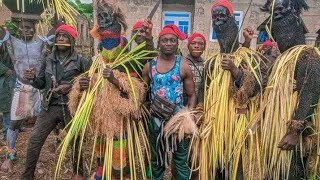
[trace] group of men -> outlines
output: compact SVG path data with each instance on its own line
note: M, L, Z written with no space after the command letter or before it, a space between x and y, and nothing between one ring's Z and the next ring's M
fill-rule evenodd
M1 92L0 97L0 111L3 112L4 135L7 141L8 153L1 169L8 172L12 167L12 162L15 158L15 145L22 120L32 116L38 116L27 146L27 155L25 169L21 178L27 180L34 179L34 174L41 149L49 134L60 124L66 126L72 119L67 105L68 101L68 95L73 85L74 79L89 69L91 63L75 51L75 43L77 36L76 30L68 25L60 25L55 31L55 40L49 55L42 55L45 44L41 39L34 40L35 28L34 23L21 21L20 25L22 30L20 39L10 36L5 29L1 28L0 71ZM161 135L167 121L184 107L192 109L205 101L205 75L210 68L205 68L205 61L201 56L207 45L206 39L201 33L194 33L187 38L176 25L167 25L160 32L157 39L159 54L149 61L141 61L144 65L142 72L136 72L134 67L129 74L148 84L151 117L148 122L148 132L151 154L151 172L153 179L163 179L168 157L167 148L173 153L173 158L174 169L173 176L180 180L194 178L190 169L188 157L190 142L188 138L181 141L175 147L161 147ZM299 16L292 17L292 13L297 13L286 9L284 5L280 4L282 8L279 12L280 15L274 25L274 32L278 45L268 40L261 48L264 61L261 66L262 76L261 80L265 85L274 62L280 54L277 47L279 46L281 53L294 46L304 44L304 31L298 32L302 26ZM308 100L301 103L297 108L293 122L300 125L298 129L291 128L280 143L279 148L286 150L294 150L298 143L297 136L301 134L305 128L303 123L295 122L307 120L312 112L311 106L317 103L319 98L319 88L304 90L300 84L313 83L313 87L319 85L317 81L306 75L311 67L313 75L319 74L318 61L311 58L314 63L313 67L299 65L297 69L305 73L297 73L297 87L302 99L311 96ZM238 29L233 14L233 6L226 0L217 0L211 8L213 27L216 31L221 53L229 54L237 50L240 46L238 39ZM135 40L138 45L146 41L146 50L155 50L152 34L152 23L147 20L137 22L132 29L133 34L137 33ZM105 28L111 33L112 41L102 41L100 50L106 49L111 50L117 47L122 47L128 42L120 36L121 32L114 20L109 22ZM232 59L225 57L221 64L222 69L231 72L233 80L238 86L242 86L244 72L233 63ZM306 178L306 171L299 155L295 153L292 165L290 177L295 178ZM82 158L73 158L73 179L84 179L84 174ZM122 91L121 83L107 66L103 73L103 77ZM187 40L189 53L185 58L177 54L179 41ZM94 178L98 180L103 178L101 158L97 157L97 166ZM249 28L244 30L245 41L241 46L249 47L253 32ZM79 82L82 91L88 90L90 83L88 77L82 77ZM298 28L287 28L285 32L281 30L281 20L295 24ZM102 29L105 21L102 17L98 23ZM75 154L79 153L78 144L72 149ZM121 179L121 173L119 177L114 175L114 179ZM123 177L130 177L128 171ZM291 36L297 37L292 41ZM77 144L78 138L73 139ZM42 100L40 108L40 95ZM302 134L306 137L310 134Z
M21 179L33 179L35 170L42 146L50 132L56 128L58 124L66 125L71 118L66 105L68 101L68 95L73 79L88 69L89 65L89 61L78 55L75 49L75 41L77 37L77 32L73 27L61 24L55 30L55 38L53 43L51 38L34 38L35 32L35 22L22 20L19 24L20 34L19 38L9 35L7 30L2 27L2 34L8 35L6 39L2 39L1 48L1 66L4 77L4 80L1 73L1 78L4 82L2 88L6 91L0 91L3 95L1 100L3 107L2 111L4 115L3 131L7 144L7 153L4 161L0 169L7 172L12 170L13 162L16 158L16 151L15 146L21 125L23 121L31 117L38 116L30 138L27 150L26 167ZM75 168L77 163L73 163ZM50 53L47 52L49 48Z

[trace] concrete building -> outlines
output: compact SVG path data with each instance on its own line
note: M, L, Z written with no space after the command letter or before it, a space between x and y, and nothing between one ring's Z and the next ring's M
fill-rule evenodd
M163 0L159 8L153 18L154 28L154 36L156 37L161 28L165 25L173 23L179 26L181 30L182 30L190 35L194 32L198 32L204 34L207 38L209 42L208 45L208 50L218 50L219 47L216 40L215 34L212 30L211 23L211 14L210 10L214 0ZM250 26L255 29L255 38L252 43L252 48L255 48L257 44L262 43L266 37L265 26L261 25L269 16L269 14L260 12L259 7L264 4L266 0L230 0L234 7L235 16L239 26L245 27ZM303 17L307 30L306 39L308 44L316 45L320 45L320 35L319 37L320 29L320 2L316 0L307 0L310 7L309 11L303 13ZM137 20L144 20L158 0L118 0L121 7L126 13L127 21L130 28ZM130 38L131 32L127 32L126 36ZM243 37L239 37L240 42L243 42ZM183 44L182 49L187 48Z
M0 21L0 25L3 25L6 21L11 20L12 13L11 12L5 5L1 5L3 6L0 6L0 14L1 12Z
M93 22L92 22L87 18L83 16L80 15L75 18L75 19L77 23L78 38L76 44L77 51L84 56L89 58L90 57L93 55L93 39L90 35L89 32L93 26Z

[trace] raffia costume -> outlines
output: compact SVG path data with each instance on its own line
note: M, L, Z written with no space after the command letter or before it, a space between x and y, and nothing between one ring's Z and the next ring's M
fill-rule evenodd
M319 110L320 83L320 51L314 47L304 45L305 41L303 21L300 15L302 8L308 8L307 4L303 1L292 0L289 4L276 2L274 11L272 32L282 54L277 58L268 80L268 84L264 96L264 102L265 106L264 117L261 123L261 135L262 163L265 164L263 171L263 177L271 179L303 179L319 177L320 173L319 156L319 136L318 134L320 126L318 110ZM292 141L287 141L290 136ZM281 151L281 149L291 151Z
M258 110L260 99L259 94L261 90L262 78L260 67L261 60L256 52L244 47L239 48L238 37L238 28L234 18L232 5L227 1L221 0L214 3L212 8L213 18L217 12L220 16L213 19L213 27L216 33L220 47L220 52L213 55L205 64L205 75L204 110L204 120L200 128L200 140L194 142L200 144L199 157L200 179L237 179L239 178L250 179L253 175L259 165L258 156L255 152L258 147L257 136L250 128L255 122L254 116ZM224 57L229 57L240 71L235 77L232 77L231 72L221 69L221 63ZM221 18L221 13L225 15Z
M121 28L126 29L126 24L121 10L117 6L101 3L98 8L98 25L91 32L92 35L100 40L100 52L95 58L91 69L88 73L90 80L90 86L89 90L96 89L89 118L89 124L92 128L92 132L95 137L95 155L97 158L97 163L95 179L110 178L112 177L117 179L130 177L135 179L137 175L136 168L138 162L142 163L142 172L144 172L144 159L141 153L141 147L147 147L146 143L140 142L139 133L143 125L132 120L133 115L140 109L140 103L144 97L145 91L145 85L138 78L130 77L130 72L125 70L127 68L113 69L114 77L120 81L120 87L117 87L108 81L102 78L102 70L105 63L113 66L114 62L121 56L125 56L122 52L127 44L127 40L121 36ZM76 117L81 107L81 95L79 83L75 83L70 95L69 107L71 112ZM146 138L146 134L142 134L143 137Z

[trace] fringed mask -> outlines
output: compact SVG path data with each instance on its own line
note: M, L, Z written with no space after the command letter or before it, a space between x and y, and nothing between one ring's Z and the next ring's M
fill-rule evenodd
M111 33L120 35L121 33L122 27L124 31L126 31L128 26L125 20L125 17L123 13L120 8L115 5L103 2L99 2L101 3L98 3L97 13L98 25L98 32L100 35L105 37L101 37L103 38L101 39L110 37L108 36L104 36L106 33Z
M274 11L273 19L272 30L275 40L278 44L279 49L282 53L283 52L292 47L298 45L305 44L305 34L304 30L303 21L301 17L300 18L301 9L303 8L307 9L309 7L305 4L304 0L299 0L301 4L295 3L295 4L291 2L290 3L285 1L283 2L278 2L275 4Z
M107 4L103 5L99 5L97 11L97 16L99 28L98 27L98 32L101 33L102 33L106 31L110 31L116 33L121 33L121 27L120 23L116 21L116 17L114 17L114 15L113 10L111 6Z
M234 16L232 16L229 12L227 8L220 6L216 6L218 7L213 8L212 15L212 24L213 28L217 35L217 37L220 47L220 52L223 53L231 53L235 51L239 48L238 35L238 27L235 20Z
M122 27L125 32L127 30L127 26L124 15L120 8L115 6L115 5L103 2L99 2L98 5L97 14L98 26L94 28L91 32L92 36L100 39L101 47L100 45L101 54L106 62L113 62L120 53L125 45L124 39L121 37Z
M231 16L230 13L227 8L226 8L222 6L218 6L214 8L213 7L212 14L212 21L214 25L219 26L225 23L226 23L227 19Z
M310 9L305 0L276 0L274 8L274 11L275 15L280 12L278 15L281 15L281 11L282 12L290 11L294 13L295 15L299 16L304 8L304 10L306 10ZM272 8L270 11L271 14L272 10Z

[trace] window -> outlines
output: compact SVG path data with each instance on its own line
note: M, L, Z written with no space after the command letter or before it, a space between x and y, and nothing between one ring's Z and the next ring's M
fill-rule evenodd
M234 14L237 26L239 27L237 28L240 28L242 24L243 18L243 12L241 11L235 11ZM211 21L210 34L210 41L217 42L217 36L215 32L214 32L212 27L212 23ZM239 36L239 40L241 37L242 36ZM241 29L240 32L238 33L241 33Z
M163 26L173 24L177 25L179 27L180 31L184 32L184 33L189 35L190 34L191 20L191 13L187 12L180 12L168 11L163 13Z

